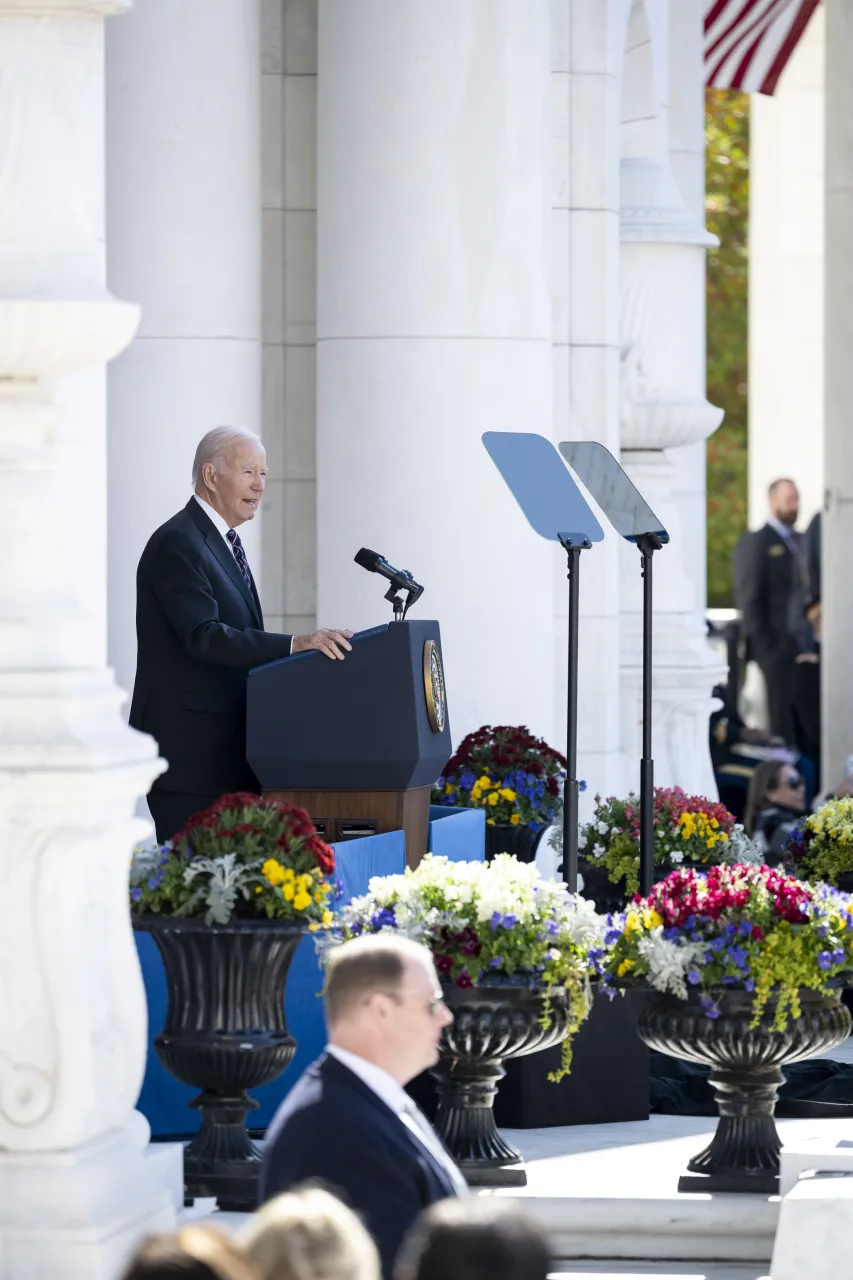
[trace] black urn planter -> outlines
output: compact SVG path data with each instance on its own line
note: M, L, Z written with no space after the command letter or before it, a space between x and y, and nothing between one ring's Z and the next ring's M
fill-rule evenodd
M717 1019L707 1018L694 991L686 1001L650 989L638 1025L638 1034L649 1047L675 1057L710 1066L709 1082L715 1090L720 1118L711 1144L688 1162L688 1174L679 1178L679 1192L752 1192L767 1195L778 1194L780 1141L773 1117L779 1089L785 1080L780 1067L823 1053L843 1041L850 1034L851 1018L837 991L825 996L811 990L800 990L801 1016L790 1020L784 1031L771 1030L776 1001L769 1001L759 1026L751 1030L753 995L740 988L724 988L715 993L721 1014Z
M519 862L529 863L534 861L538 845L546 828L542 827L533 828L530 824L496 824L491 826L487 824L485 830L485 859L488 863L497 855L503 853L515 855Z
M579 861L579 871L583 879L582 896L592 901L600 914L617 913L625 910L629 900L623 879L616 883L610 881L608 869L604 866L593 864L582 857Z
M198 1197L216 1197L221 1210L253 1210L256 1206L261 1153L246 1134L246 1114L259 1106L245 1091L271 1082L283 1072L294 1056L297 1044L287 1029L284 1008L285 985L292 958L306 931L303 925L267 920L233 920L227 925L208 926L201 920L162 916L135 917L134 928L151 934L163 958L168 992L168 1007L164 1029L154 1040L158 1058L174 1077L202 1091L189 1105L200 1110L203 1125L184 1150L185 1196L188 1202Z
M466 990L443 982L445 1000L455 1019L442 1035L439 1064L430 1072L437 1081L438 1105L434 1127L470 1185L525 1186L527 1181L521 1154L502 1138L495 1125L493 1105L499 1082L504 1076L503 1060L547 1049L565 1039L568 1021L567 993L564 988L532 989L528 986L483 982ZM542 1026L546 1008L549 1015L549 1027Z

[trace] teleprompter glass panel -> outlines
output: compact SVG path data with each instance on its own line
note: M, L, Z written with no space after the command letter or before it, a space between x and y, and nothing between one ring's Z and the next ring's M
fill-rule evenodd
M534 433L487 432L482 437L483 444L532 528L543 538L555 541L571 540L572 545L582 545L601 541L604 535L601 526L551 442Z
M619 463L606 447L597 442L560 442L559 451L604 512L616 531L627 540L634 541L644 535L653 534L663 543L669 542L669 535Z

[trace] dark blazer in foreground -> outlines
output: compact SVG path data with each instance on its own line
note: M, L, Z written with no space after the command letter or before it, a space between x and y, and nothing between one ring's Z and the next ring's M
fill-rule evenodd
M403 1238L421 1212L432 1203L456 1194L446 1173L392 1111L358 1077L334 1057L324 1054L303 1074L278 1111L268 1132L260 1179L260 1203L305 1180L316 1178L335 1191L360 1215L379 1247L384 1277L391 1277L393 1263Z
M262 612L256 589L247 587L229 547L197 501L192 497L185 508L153 533L141 557L137 573L137 667L129 724L154 736L170 766L151 789L213 796L229 791L258 788L245 756L246 684L249 668L290 653L291 636L264 632Z

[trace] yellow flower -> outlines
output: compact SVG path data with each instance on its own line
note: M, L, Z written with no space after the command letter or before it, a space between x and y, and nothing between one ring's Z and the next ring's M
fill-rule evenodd
M293 899L293 906L298 911L302 911L311 905L311 896L303 891L296 894Z
M640 930L642 926L640 915L636 910L631 910L626 914L625 927L625 933L629 934Z
M257 886L256 885L255 890L256 895L261 893L263 887L261 886Z
M643 912L642 919L644 927L649 930L663 924L663 918L654 910L650 908L646 908Z
M452 794L455 790L455 786L450 782L445 783L445 794Z
M510 816L510 825L516 825L520 824L520 815L516 813Z
M498 792L494 791L489 795L488 800L489 805L493 806L498 804L500 797Z
M285 900L291 902L294 900L295 892L293 885L289 883L282 885L282 893Z
M492 785L490 778L484 774L478 779L477 784L482 788L486 788Z
M714 838L712 837L706 841L706 846L709 850L713 849L716 842Z
M516 792L510 788L502 788L499 793L503 799L509 802L514 802L516 798Z
M265 861L261 869L262 873L269 882L273 885L281 884L285 880L286 876L285 870L277 860L272 858Z
M313 932L319 931L322 927L320 923L313 922L308 924L308 931Z
M626 959L618 966L617 973L617 977L622 977L634 967L636 962L632 959Z
M332 924L333 918L333 913L327 909L323 914L322 918L322 922L324 926L328 926Z
M494 819L490 819L486 818L486 824L489 826L496 826L495 821Z

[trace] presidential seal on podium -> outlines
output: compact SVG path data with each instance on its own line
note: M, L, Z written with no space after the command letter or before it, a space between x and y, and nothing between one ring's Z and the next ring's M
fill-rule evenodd
M435 734L443 732L446 718L446 709L444 677L440 651L435 641L431 639L425 642L423 654L423 665L424 685L429 722Z

